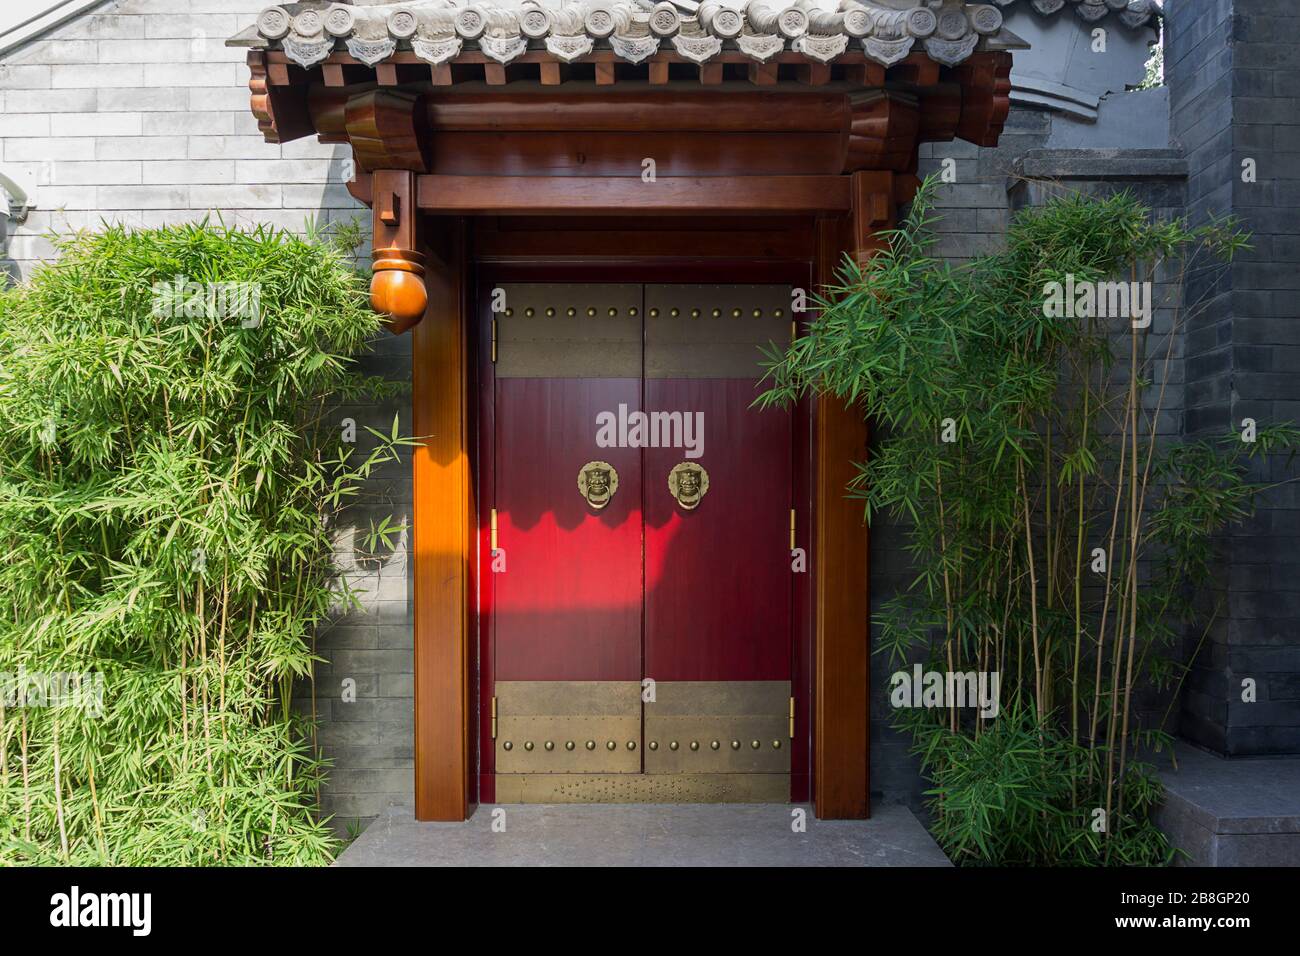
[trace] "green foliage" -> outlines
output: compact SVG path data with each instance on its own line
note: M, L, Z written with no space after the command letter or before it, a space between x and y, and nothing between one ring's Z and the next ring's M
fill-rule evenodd
M1183 221L1152 222L1150 211L1126 193L1101 200L1071 194L1019 214L1009 228L1006 250L955 268L930 255L933 181L919 192L904 226L887 234L888 247L861 265L846 258L835 286L824 291L810 329L786 350L771 352L765 404L789 402L809 392L832 394L856 404L882 428L847 493L862 500L868 522L885 514L906 524L915 578L904 592L881 604L878 651L897 663L921 659L934 671L999 673L1002 714L988 721L954 706L898 712L926 763L936 835L960 862L1043 864L1160 863L1170 854L1148 817L1159 786L1137 755L1169 743L1162 726L1140 726L1133 701L1176 688L1190 665L1172 650L1186 626L1214 615L1193 601L1213 583L1214 535L1249 515L1260 486L1248 482L1248 458L1292 448L1300 435L1292 426L1261 427L1253 444L1234 432L1219 441L1171 442L1158 429L1173 344L1189 310L1173 309L1173 329L1138 328L1127 316L1068 318L1044 306L1052 282L1152 281L1156 270L1217 269L1247 242L1230 220L1191 230ZM1105 568L1094 572L1095 548L1104 549Z
M204 224L140 231L115 227L63 241L59 258L0 300L0 674L103 674L102 717L83 707L16 706L14 698L0 702L0 862L79 865L308 864L328 861L339 844L315 812L323 767L311 744L312 722L290 711L291 687L312 672L314 628L356 598L334 574L332 537L337 515L378 465L395 459L402 440L380 434L368 456L343 443L337 421L321 419L331 404L391 393L393 387L356 374L351 361L380 327L345 250L354 238L299 237L266 228L244 231ZM160 311L157 284L171 286L181 276L198 283L257 283L259 315L201 306Z

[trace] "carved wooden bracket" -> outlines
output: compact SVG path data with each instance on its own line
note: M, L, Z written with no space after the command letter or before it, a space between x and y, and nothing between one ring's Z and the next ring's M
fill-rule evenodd
M848 94L850 117L850 129L844 171L872 170L915 171L920 117L916 96L877 89Z
M419 93L390 89L371 89L348 97L344 113L345 130L360 169L367 171L383 169L423 172L428 170L427 154L428 136L423 135L424 117Z
M409 170L380 169L373 172L371 179L373 210L373 259L370 291L372 308L388 316L387 325L395 335L413 327L424 315L428 300L425 282L425 256L418 251L418 225L420 217L416 204L416 174Z

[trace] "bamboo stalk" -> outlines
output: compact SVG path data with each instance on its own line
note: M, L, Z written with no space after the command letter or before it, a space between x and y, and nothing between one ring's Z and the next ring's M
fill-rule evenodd
M1023 463L1017 460L1017 472L1023 503L1025 537L1030 585L1031 631L1033 651L1035 689L1035 703L1036 715L1041 723L1043 715L1042 678L1042 668L1040 659L1037 590L1037 580L1030 515L1030 505L1023 474Z
M68 838L63 806L61 768L61 754L59 734L59 721L56 707L53 717L52 724L53 744L52 748L53 766L55 807L60 839L60 845L63 858L67 860L69 852Z

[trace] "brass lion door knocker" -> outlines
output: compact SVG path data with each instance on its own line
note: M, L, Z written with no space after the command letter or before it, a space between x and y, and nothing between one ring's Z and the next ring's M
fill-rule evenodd
M683 509L692 510L696 508L709 489L709 478L707 472L701 465L691 462L680 462L670 472L668 478L669 491Z
M578 474L577 483L580 493L592 507L598 510L604 508L618 490L619 480L617 472L612 465L603 461L591 461L582 466Z

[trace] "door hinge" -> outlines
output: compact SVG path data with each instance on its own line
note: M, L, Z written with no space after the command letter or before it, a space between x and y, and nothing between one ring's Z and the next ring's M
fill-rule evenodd
M797 327L797 320L793 319L791 321L791 340L792 345L796 341L798 336Z
M497 714L497 699L495 696L491 698L490 725L491 739L495 740L497 736L498 719Z
M796 509L792 508L790 510L790 549L792 552L796 550Z
M497 513L496 509L491 509L490 514L490 551L495 553L498 549L498 528Z
M790 739L793 739L795 735L795 699L793 696L789 698L789 726L788 730Z
M494 315L491 321L491 361L494 365L497 360L497 320Z

